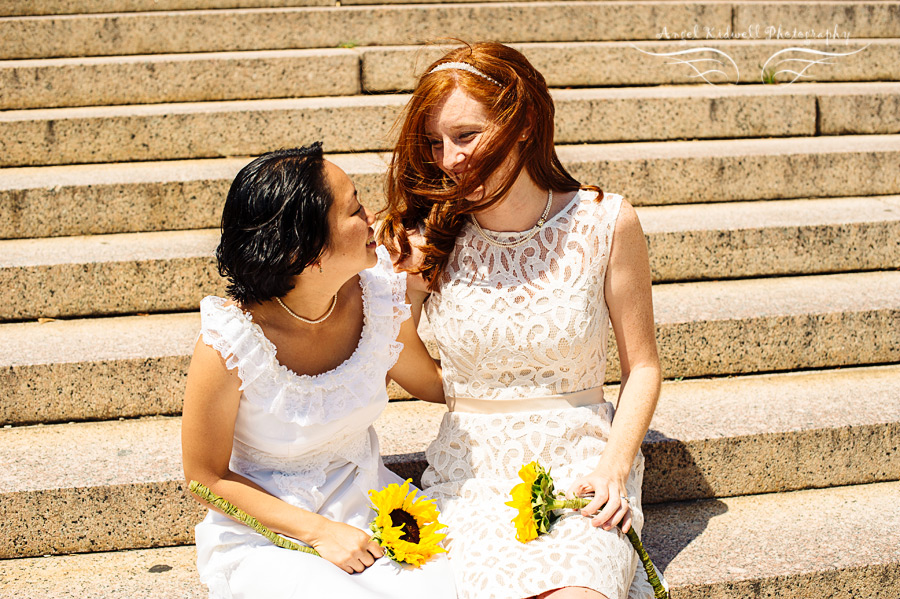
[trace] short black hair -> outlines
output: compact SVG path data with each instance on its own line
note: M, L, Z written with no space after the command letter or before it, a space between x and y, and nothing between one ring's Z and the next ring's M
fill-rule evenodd
M242 305L261 302L283 296L293 288L292 279L319 259L328 246L329 236L327 214L334 198L326 177L321 141L301 148L284 149L264 154L242 168L232 183L223 210L221 228L221 239L216 252L219 273L228 280L227 293Z

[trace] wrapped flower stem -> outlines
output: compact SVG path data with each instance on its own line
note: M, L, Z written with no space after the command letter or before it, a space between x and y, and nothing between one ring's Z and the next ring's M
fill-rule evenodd
M193 479L189 485L190 491L196 496L217 509L241 522L260 534L279 547L303 552L318 556L320 555L315 549L296 543L270 530L256 519L232 504L227 500L217 495L204 485Z
M432 500L422 497L417 497L415 491L410 491L409 486L411 481L407 480L403 485L391 484L380 491L370 491L369 495L376 515L370 526L374 534L372 538L384 549L387 556L394 561L419 567L437 554L446 550L438 544L447 535L439 532L445 526L438 521L439 513ZM245 512L197 481L191 480L189 490L200 499L251 528L279 547L321 556L315 549L297 543L277 534Z
M653 588L656 599L668 599L668 594L662 585L660 581L654 566L638 535L633 528L629 528L629 530L625 533L636 552L647 574L649 582ZM591 498L576 498L574 499L559 499L552 501L550 509L581 509L590 503Z
M554 511L564 509L581 509L591 502L591 498L566 499L558 496L550 473L534 460L519 470L519 475L523 482L518 484L511 490L512 500L505 504L518 510L518 514L512 521L516 529L516 538L521 542L526 543L549 531L550 527L561 517ZM630 527L626 535L638 555L653 588L656 599L668 599L668 593L662 584L651 560L634 529Z

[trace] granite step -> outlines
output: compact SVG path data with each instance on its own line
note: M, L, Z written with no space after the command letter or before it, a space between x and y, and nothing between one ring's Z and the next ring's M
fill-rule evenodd
M637 209L647 237L654 283L780 275L900 269L900 196L870 197L641 207ZM217 272L213 256L219 237L218 229L140 233L0 241L0 321L194 310L205 295L225 293L225 284Z
M875 196L871 197L679 205L637 208L647 239L654 283L678 281L758 277L777 275L796 275L900 268L900 196Z
M16 60L0 61L0 110L38 108L259 99L379 93L412 89L418 76L450 46L376 46L351 49L312 49ZM674 58L661 55L710 45L707 41L613 42L575 42L515 44L545 76L550 87L595 87L711 83L761 83L761 66L775 64L768 59L797 61L811 56L807 49L836 54L827 62L803 71L802 81L900 81L900 39L811 40L800 51L785 52L798 46L786 40L715 40L714 47L734 61L729 70L700 76L687 64L669 64ZM777 77L783 84L792 81L796 76L786 72ZM801 63L793 62L778 65L781 70Z
M24 166L223 157L258 154L273 148L301 145L320 138L329 152L363 152L391 149L391 128L409 97L405 95L355 96L20 110L0 112L0 166ZM555 90L557 143L568 144L724 138L745 138L900 133L900 82L871 82L867 83L808 83L783 86L757 85L727 86L673 86Z
M779 64L776 70L791 69L797 71L809 66L799 81L900 81L900 39L806 39L800 51L787 53L782 50L799 47L794 41L769 39L764 31L757 35L747 32L748 39L661 39L656 41L598 42L557 42L509 44L522 52L544 76L551 87L588 87L720 83L761 83L762 68L786 59L792 62ZM419 75L453 45L359 47L362 64L362 88L368 92L406 91L413 89ZM707 53L676 54L683 60L716 58L724 64L717 67L718 72L696 71L673 56L658 56L662 54L681 52L701 47L717 50ZM814 66L798 63L798 59L821 59L823 55L811 55L807 49L836 54L825 63ZM797 77L786 72L777 76L776 80L783 83L792 81ZM724 36L735 34L731 30L719 32L711 29L710 34ZM698 26L697 36L706 37L705 27ZM768 60L781 51L772 61Z
M352 95L360 93L360 60L357 52L349 49L316 49L312 50L272 50L268 51L74 58L0 61L0 89L5 90L0 100L0 110L32 108L140 104L221 100Z
M734 597L778 597L782 599L806 599L824 594L832 599L893 599L900 594L900 564L895 549L900 542L900 514L896 500L900 484L893 482L774 494L648 506L645 511L646 523L642 534L645 547L666 577L673 595L683 599L730 599ZM25 599L36 595L72 599L101 596L107 599L205 599L207 591L198 578L195 564L196 554L193 546L6 560L0 563L4 575L0 587L10 599ZM854 526L846 527L846 512L873 511L879 518L861 518Z
M5 16L75 15L98 13L111 13L186 10L202 10L236 8L266 8L300 6L335 6L335 0L42 0L38 2L23 2L19 0L0 0L0 15Z
M684 141L558 146L560 157L577 179L623 195L636 205L659 205L792 198L900 194L900 135L870 135L799 138ZM10 168L0 170L0 238L22 238L218 227L222 205L232 178L251 158L233 158L137 163ZM386 157L375 153L339 154L328 148L329 158L350 173L366 205L376 210L383 207L383 178Z
M0 238L38 238L42 237L210 228L219 226L223 204L233 179L240 169L251 161L252 157L217 159L0 169ZM378 154L332 154L327 156L351 175L364 202L371 206L383 206L382 194L385 163ZM900 136L896 136L896 150L890 149L883 159L900 161Z
M41 2L21 2L21 0L0 0L0 16L75 15L79 14L187 10L201 10L235 8L264 8L318 6L338 6L337 0L41 0ZM510 0L341 0L339 4L344 6L401 4L461 4L495 2L506 2ZM520 2L544 2L547 0L516 0ZM805 2L809 0L795 0Z
M900 462L895 448L900 437L899 366L666 384L657 415L643 447L648 460L644 483L646 503L787 491L793 489L869 483L895 479ZM180 418L160 418L8 428L0 430L0 461L5 465L0 481L0 558L176 545L191 542L191 529L203 512L200 506L185 496L180 457ZM436 433L443 407L409 401L392 403L377 424L387 464L401 475L417 478L423 465L421 452ZM129 521L126 531L119 525Z
M654 303L662 367L665 378L715 376L900 362L900 271L887 271L743 280L667 284L654 286ZM6 400L0 405L0 424L21 424L179 413L188 363L199 329L198 313L188 313L0 324L0 347L8 348L0 357L0 388L4 388ZM610 334L608 381L617 381L620 374L614 336ZM432 352L436 351L432 335L423 324L422 336ZM393 398L406 396L395 389Z
M216 229L168 232L133 233L40 239L0 241L0 303L10 302L11 311L0 310L0 321L81 316L94 317L105 315L196 310L202 298L209 294L225 295L225 281L217 273L214 254L221 233Z
M900 559L895 549L900 541L900 521L896 499L900 486L897 482L884 483L651 506L646 511L645 545L650 555L659 555L658 561L677 597L696 599L728 599L736 597L777 597L781 599L807 599L813 597L889 599L900 595ZM847 526L847 513L870 511L878 517L854 519L854 526Z
M840 36L849 34L856 38L895 38L900 27L900 10L891 2L695 2L650 1L638 3L577 1L573 2L514 2L265 8L134 12L130 13L8 17L0 19L0 58L29 58L331 47L346 45L406 45L451 38L472 40L491 39L506 42L656 40L665 35L691 36L697 24L716 32L746 32L757 28L759 38L768 34L793 39L824 36L826 30Z
M658 406L642 448L647 463L643 495L645 503L742 495L855 484L898 479L900 456L895 448L900 437L900 364L892 365L664 382ZM437 432L445 406L417 401L401 401L390 404L388 412L375 425L383 442L386 463L400 475L418 480L425 468L424 450ZM618 385L609 385L604 388L606 400L617 403ZM423 432L411 437L410 430Z
M439 39L493 39L507 42L654 39L662 22L673 30L687 30L699 22L722 29L732 24L732 4L710 2L685 5L668 1L629 3L573 2L494 3L392 6L346 6L207 10L0 18L0 59L119 55L336 47L343 45L393 45L416 44ZM880 7L873 10L887 19L886 25L869 23L865 13L848 2L836 4L848 13L839 21L826 19L836 12L826 4L811 5L806 22L847 22L846 27L857 37L896 37L890 32L891 12ZM773 23L781 21L777 8L771 14Z

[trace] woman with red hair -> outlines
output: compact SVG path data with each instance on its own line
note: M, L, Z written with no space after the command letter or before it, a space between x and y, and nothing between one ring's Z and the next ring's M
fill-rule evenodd
M639 449L657 403L661 377L655 340L649 263L644 236L634 209L621 197L575 181L560 162L554 148L554 106L544 79L520 52L498 43L482 43L451 50L421 76L406 111L388 174L388 206L379 236L394 254L396 268L407 271L414 315L424 308L440 349L448 410L436 439L426 451L429 466L422 478L427 493L441 504L460 598L583 597L617 599L653 597L653 592L623 529L643 527L640 494L644 461ZM518 543L511 520L516 512L505 504L522 465L536 459L551 471L559 487L574 495L593 494L594 500L578 514L563 517L547 534L527 544ZM609 322L616 336L622 372L617 408L603 398Z

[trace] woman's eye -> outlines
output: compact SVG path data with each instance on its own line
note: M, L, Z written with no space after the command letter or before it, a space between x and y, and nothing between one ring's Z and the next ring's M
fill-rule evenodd
M464 132L460 137L461 140L468 141L474 139L474 137L479 133L475 131L471 131L469 132Z

